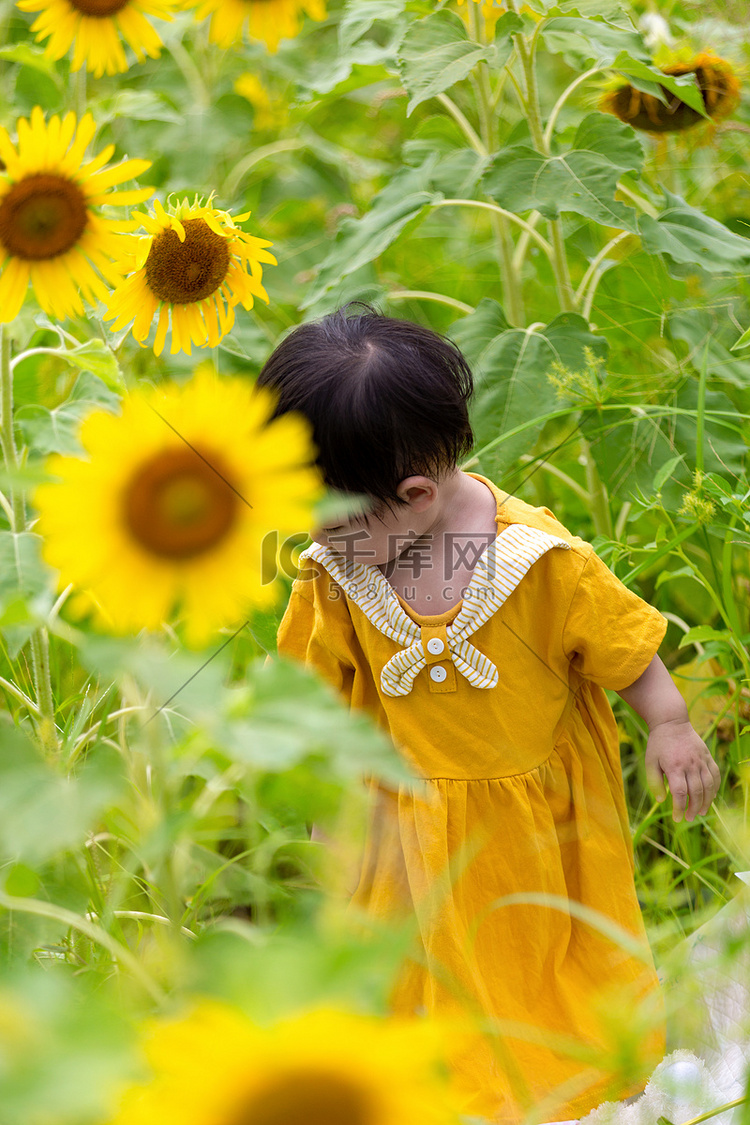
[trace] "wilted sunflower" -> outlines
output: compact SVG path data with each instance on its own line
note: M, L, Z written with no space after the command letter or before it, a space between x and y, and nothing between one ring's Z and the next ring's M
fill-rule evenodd
M436 1070L440 1048L435 1030L424 1021L387 1020L328 1010L311 1011L266 1028L258 1027L239 1011L216 1001L204 1000L182 1019L153 1025L144 1048L154 1076L149 1084L126 1091L112 1125L418 1125L446 1125L458 1121L444 1080Z
M119 255L123 229L132 230L132 223L104 219L95 209L101 205L126 205L142 202L153 194L150 188L112 193L110 187L139 176L152 162L133 158L113 166L105 166L115 149L112 144L84 164L84 154L97 129L90 113L83 116L76 130L76 114L68 113L62 120L54 115L47 124L38 105L28 119L18 119L18 139L15 146L6 130L0 127L0 284L0 323L13 320L23 303L30 280L40 306L57 319L84 312L81 294L89 301L105 300L109 294L98 273L115 283L123 277L113 261Z
M319 476L313 468L309 426L301 417L290 413L268 422L275 403L272 394L239 378L218 377L213 369L201 368L186 386L139 389L125 399L121 415L96 410L81 425L80 441L87 457L53 456L48 463L52 480L38 487L33 500L40 513L37 529L44 539L43 554L49 564L60 571L60 585L74 584L98 610L103 623L116 633L158 628L179 607L183 612L188 643L203 644L218 627L239 623L249 606L269 603L275 593L274 584L262 581L263 541L268 532L277 530L279 539L312 525L311 510L320 493Z
M31 27L38 41L49 38L45 53L54 60L60 59L74 46L71 70L76 71L85 63L98 79L104 74L113 75L129 69L121 39L129 45L141 63L146 56L159 57L162 41L145 15L171 20L180 0L17 0L17 6L24 11L42 13Z
M653 133L681 132L707 120L665 87L661 88L667 100L666 104L654 96L640 92L629 84L620 83L605 94L598 105L602 111L613 114L636 129ZM688 60L670 63L661 67L663 73L672 76L694 74L696 83L701 93L705 111L713 121L718 121L732 114L739 104L741 85L732 65L727 61L709 52L703 52Z
M136 213L148 235L131 238L120 262L123 273L134 271L109 297L105 319L113 319L112 331L118 331L133 321L132 335L142 343L147 338L157 308L159 316L154 345L155 354L160 355L163 350L171 314L172 354L183 351L191 355L191 344L214 347L234 325L234 307L239 303L246 309L252 308L256 297L269 301L262 283L262 263L276 264L276 259L265 249L272 243L244 233L234 223L246 220L249 213L232 218L229 213L200 203L197 197L192 205L185 199L167 213L157 200L152 214Z
M250 38L263 41L272 52L277 51L280 40L295 37L300 31L304 12L317 21L327 18L325 0L197 0L195 18L199 20L211 16L209 36L212 42L226 48L242 41L243 27L247 24L247 33ZM186 6L193 6L196 0L186 0Z

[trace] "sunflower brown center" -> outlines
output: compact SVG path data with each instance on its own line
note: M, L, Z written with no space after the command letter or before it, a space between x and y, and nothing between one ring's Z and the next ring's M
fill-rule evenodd
M202 300L215 292L225 279L230 261L230 253L227 239L213 231L202 218L184 220L185 240L181 242L176 231L168 229L154 237L145 265L147 283L152 293L160 300L175 304L185 304Z
M83 14L92 17L105 18L114 15L129 4L132 0L71 0L72 5Z
M123 515L128 529L137 542L151 554L170 560L184 560L198 556L218 546L235 525L239 498L230 482L230 476L214 452L197 451L187 447L164 450L139 467L128 483L124 494Z
M86 228L88 217L85 196L77 184L62 176L47 173L28 176L16 183L0 202L0 241L9 255L26 260L42 260L54 258L70 250L78 241Z
M256 1091L240 1108L226 1125L376 1125L376 1109L373 1094L339 1074L300 1070L291 1072Z

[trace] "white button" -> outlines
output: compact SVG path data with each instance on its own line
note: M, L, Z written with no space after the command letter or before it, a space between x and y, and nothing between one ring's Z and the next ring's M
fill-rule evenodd
M446 679L447 675L445 668L440 665L435 665L430 668L430 677L434 682L441 683Z
M444 650L445 646L443 641L439 637L434 637L427 642L427 649L430 654L437 655L441 654Z

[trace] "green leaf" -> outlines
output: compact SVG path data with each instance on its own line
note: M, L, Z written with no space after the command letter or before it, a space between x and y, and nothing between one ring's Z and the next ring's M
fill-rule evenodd
M654 219L649 216L640 216L639 227L644 244L650 253L666 255L667 259L680 265L691 265L711 273L732 272L745 269L750 261L750 239L732 233L726 226L686 203L681 197L665 191L666 209Z
M653 481L653 486L656 492L659 492L668 479L672 477L678 466L684 462L684 455L680 454L666 461L655 475Z
M341 17L338 29L340 49L345 52L361 39L377 21L385 21L390 24L402 16L407 0L348 0Z
M160 92L148 90L121 89L113 97L97 99L97 121L100 127L106 123L119 118L143 121L160 121L179 125L184 122L184 115L174 109Z
M603 224L635 232L637 225L635 211L614 199L618 181L624 171L640 169L644 152L630 127L596 113L584 119L576 133L571 151L547 157L526 146L515 146L502 150L492 160L482 180L485 191L501 206L516 213L537 209L547 218L556 218L562 212L574 212Z
M727 634L726 630L717 630L709 626L698 626L691 629L684 634L679 643L678 647L683 648L696 642L701 643L717 640L727 644Z
M612 67L628 77L630 84L642 91L653 95L663 102L667 101L664 91L669 91L704 117L708 119L702 94L693 73L681 75L666 75L657 67L633 58L626 52L622 52L613 62Z
M614 166L623 170L640 172L644 159L644 145L640 136L629 126L615 119L610 115L595 112L586 116L580 123L573 138L572 145L573 150L586 150L598 153L607 158Z
M731 347L731 351L735 351L750 346L750 328L748 328Z
M81 451L78 435L82 419L95 409L105 409L114 413L119 409L120 401L97 376L85 372L77 378L69 398L59 406L52 409L39 405L22 406L16 413L17 425L34 452L41 455L56 453L78 455Z
M103 340L92 339L72 349L61 349L58 354L67 362L94 375L104 383L106 387L115 392L122 392L125 388L124 380L116 356Z
M633 59L648 61L649 53L640 35L634 30L627 30L598 18L579 18L563 16L551 19L543 25L541 33L547 48L552 54L566 54L589 66L593 65L605 67L612 66L616 58L624 54Z
M13 44L7 44L0 47L0 59L6 62L14 62L38 70L53 79L59 86L60 80L55 63L43 48L23 42Z
M83 842L89 830L105 809L111 805L122 791L122 779L118 756L101 748L76 778L67 777L41 759L33 744L6 722L0 728L0 852L5 856L34 868L61 852Z
M344 278L378 257L420 213L425 205L440 198L436 193L424 189L431 184L431 177L436 162L434 158L417 169L403 168L397 173L383 190L374 197L371 208L361 219L344 219L333 247L323 263L310 293L301 307L307 309Z
M666 462L675 461L674 470L661 482L662 501L667 508L679 508L696 463L698 378L686 378L672 389L665 387L659 401L660 411L646 410L635 404L605 411L602 417L583 418L582 427L602 479L607 481L610 494L628 500L639 494L650 498L655 492L655 478ZM746 449L733 405L727 396L720 392L708 391L705 396L706 442L704 467L706 472L727 472L742 473Z
M257 666L251 680L253 693L247 718L233 717L231 722L219 723L213 729L214 742L235 760L269 772L279 772L292 768L310 756L325 757L339 777L350 779L369 774L397 783L408 778L408 770L396 753L391 742L364 713L349 710L332 690L320 682L316 676L297 665L282 660ZM295 702L294 710L290 712L289 699Z
M407 116L422 102L444 91L466 77L481 60L487 61L491 50L469 39L463 21L451 12L441 11L413 23L404 37L399 53L399 70L402 82L411 96L407 108Z
M47 590L49 583L49 572L42 560L40 550L42 542L41 537L30 532L15 532L3 530L0 534L0 611L20 599L32 599Z
M556 361L573 370L580 369L585 363L584 349L588 347L598 356L605 357L608 350L605 339L592 335L583 317L572 313L562 314L545 327L526 329L508 327L501 309L492 299L484 299L475 312L451 327L451 336L475 368L477 376L472 418L478 451L484 465L492 472L505 468L532 445L545 425L544 416L556 409L557 398L555 389L547 378L551 365ZM536 421L522 432L498 442L497 438L532 419ZM482 447L490 443L492 448L483 455ZM491 336L494 327L500 330Z
M548 6L547 13L550 17L555 16L579 16L585 18L597 16L617 26L622 26L632 31L632 21L618 0L560 0L560 3L552 3Z

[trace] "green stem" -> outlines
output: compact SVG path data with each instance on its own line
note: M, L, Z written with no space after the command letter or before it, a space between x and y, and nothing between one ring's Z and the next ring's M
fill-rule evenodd
M735 1108L748 1102L748 1096L746 1095L738 1099L731 1101L692 1119L683 1125L696 1125L728 1110Z
M87 73L85 64L84 63L75 74L73 97L77 121L80 122L81 118L85 115L87 107Z
M130 951L99 926L72 911L54 904L30 898L17 898L0 891L0 906L8 910L44 917L58 922L83 934L92 941L106 948L116 962L128 969L133 976L158 1003L164 1003L167 997Z
M538 24L529 47L522 33L513 37L524 72L526 90L525 103L527 118L534 146L539 153L546 156L550 156L550 145L543 128L534 58L536 42L541 24ZM560 307L563 312L576 310L576 301L571 282L566 254L561 219L550 220L551 239L553 250L552 265ZM509 0L509 8L518 14L517 0Z
M487 156L487 149L474 129L464 114L452 99L443 93L436 95L436 99L446 108L459 126L472 148L481 156Z
M551 260L553 248L549 242L545 239L521 217L500 207L496 204L487 201L456 198L429 203L426 205L435 208L446 206L459 206L474 207L495 212L519 226L529 234Z
M514 269L514 245L507 219L495 211L491 216L494 239L497 250L505 312L511 324L520 325L526 320L519 276ZM487 64L481 61L477 69L478 109L481 139L487 154L497 150L497 132L494 126L493 101ZM486 38L477 7L470 2L469 7L470 32L478 42L484 43Z
M19 460L15 442L13 411L13 379L11 367L11 343L6 326L0 324L0 442L6 467L11 476L19 470ZM13 532L21 532L25 526L25 510L23 492L12 486L11 501L13 516Z
M30 641L35 688L39 714L37 730L44 750L55 753L59 747L54 721L55 707L51 684L48 635L46 629L38 629L32 635ZM13 377L11 363L11 343L6 326L0 326L0 442L6 467L11 474L19 470L19 459L15 441L13 410ZM27 528L23 491L13 487L11 495L14 533L19 534Z
M707 337L704 349L703 358L699 373L698 395L696 421L696 473L700 474L698 482L704 471L704 433L705 407L707 384L708 353L709 337Z
M585 473L592 519L596 533L611 539L613 535L613 529L611 513L607 491L599 473L588 442L582 438L583 454L585 458Z
M467 315L474 312L474 307L455 298L442 294L428 291L414 290L400 290L387 293L387 301L398 301L411 299L420 300L425 300L443 304Z
M30 639L33 672L39 713L37 732L44 750L53 755L59 751L60 745L55 724L55 703L52 691L49 652L49 635L44 627L35 630Z

